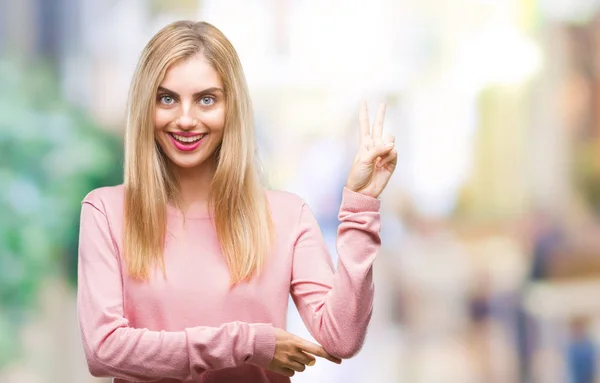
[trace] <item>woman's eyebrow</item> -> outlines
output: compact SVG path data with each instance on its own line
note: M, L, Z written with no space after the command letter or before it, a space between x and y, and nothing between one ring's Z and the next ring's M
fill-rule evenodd
M222 89L218 87L211 87L195 93L194 92L193 97L196 98L202 96L206 94L217 93L224 93L223 89ZM157 92L161 92L168 93L176 97L181 97L177 93L169 89L162 86L159 86Z

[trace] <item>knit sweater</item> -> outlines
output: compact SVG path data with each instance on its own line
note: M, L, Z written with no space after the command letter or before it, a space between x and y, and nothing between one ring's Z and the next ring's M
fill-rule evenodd
M266 191L277 237L261 274L249 282L230 287L228 266L221 252L213 220L206 213L188 212L183 221L181 212L170 205L167 211L167 233L164 250L166 277L159 269L142 283L128 276L122 257L123 239L124 185L94 189L83 199L80 226L78 277L78 318L83 347L90 371L94 376L114 378L114 383L135 382L257 382L284 383L291 379L267 370L275 350L274 327L285 329L289 293L311 334L331 355L347 359L359 351L363 343L372 311L373 293L372 265L380 246L380 200L344 189L340 210L337 246L338 264L335 270L316 219L302 199L290 192Z

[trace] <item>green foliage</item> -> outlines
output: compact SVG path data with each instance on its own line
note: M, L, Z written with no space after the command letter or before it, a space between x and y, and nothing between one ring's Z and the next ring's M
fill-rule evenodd
M574 155L573 170L574 182L578 192L582 195L585 201L593 210L596 214L600 213L600 163L595 141L589 141L579 145L578 149Z
M59 85L50 68L39 65L28 65L23 62L0 60L0 83L2 87L0 94L0 369L18 350L17 331L31 310L43 279L52 274L67 275L73 284L76 280L77 245L80 202L87 192L98 186L121 183L122 146L119 139L102 130L81 111L69 105L61 98Z

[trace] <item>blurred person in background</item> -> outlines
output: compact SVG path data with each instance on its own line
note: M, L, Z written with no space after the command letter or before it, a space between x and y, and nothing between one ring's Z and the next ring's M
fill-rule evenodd
M81 336L90 372L96 376L114 377L116 381L288 382L290 377L315 363L315 355L337 363L356 354L361 348L372 312L373 292L372 266L380 246L380 196L396 167L397 154L392 136L383 138L384 104L379 108L375 122L371 128L365 103L360 107L360 145L342 193L338 242L338 264L336 272L317 222L304 201L292 194L263 189L256 169L252 109L242 68L233 46L220 31L208 23L183 21L169 24L153 37L142 53L131 87L125 141L125 184L94 189L82 202L79 254L78 314ZM284 331L288 297L290 293L307 327L322 347Z
M590 334L588 318L575 318L570 324L571 339L567 347L567 362L570 376L573 383L594 383L596 380L596 364L597 356L596 347L593 339Z

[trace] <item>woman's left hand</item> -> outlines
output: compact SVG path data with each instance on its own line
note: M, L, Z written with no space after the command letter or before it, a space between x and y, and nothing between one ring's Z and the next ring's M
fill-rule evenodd
M359 121L360 139L359 148L357 153L346 184L347 189L375 198L379 196L386 186L396 167L397 161L397 152L394 148L394 137L390 135L383 139L383 125L385 114L385 104L380 104L372 130L369 120L366 101L360 105L359 116Z

